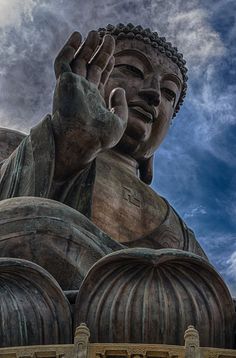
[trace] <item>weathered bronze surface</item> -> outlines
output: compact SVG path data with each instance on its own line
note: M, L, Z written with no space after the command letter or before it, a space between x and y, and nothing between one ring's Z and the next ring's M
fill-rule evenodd
M137 248L123 250L106 256L93 266L80 287L75 306L75 327L80 322L86 322L89 326L97 328L91 331L91 342L127 342L177 344L183 345L184 329L192 322L198 330L202 346L208 346L209 342L214 346L231 347L233 342L231 333L234 327L232 319L234 312L231 303L231 298L221 278L207 262L199 256L180 250L173 250L167 249L155 250ZM171 322L178 323L171 326Z
M185 332L184 336L185 346L176 345L150 344L114 343L90 343L90 332L88 328L85 324L81 324L75 331L74 344L52 345L29 346L6 348L0 348L0 358L7 358L45 357L50 358L78 358L78 356L82 358L95 358L99 357L104 358L120 357L125 358L133 357L138 358L164 357L189 358L236 358L236 350L211 348L202 348L199 339L199 333L193 326L189 326Z
M72 323L70 307L66 298L60 287L53 277L46 271L39 266L29 261L11 258L2 258L0 261L0 271L1 293L0 298L1 316L0 327L1 347L23 345L33 345L43 340L45 344L54 344L59 341L62 343L70 343L72 338L72 333L71 329Z
M18 146L25 137L26 135L20 132L13 130L5 128L0 128L0 163L11 155L11 154Z
M126 342L183 344L183 335L189 324L199 329L203 346L233 347L235 316L233 301L225 284L209 263L205 254L192 232L166 200L153 191L148 185L152 179L153 154L165 137L172 118L178 110L186 91L186 72L183 59L169 43L150 32L130 25L126 26L108 27L109 34L104 37L103 30L90 32L85 42L81 45L81 35L76 32L69 39L57 57L55 63L56 84L52 115L48 115L26 136L4 129L0 130L2 164L0 186L0 263L9 260L12 278L6 274L0 285L0 292L4 294L11 281L17 281L18 285L14 292L15 302L25 324L25 337L23 341L19 322L13 341L7 330L0 331L0 346L6 346L48 343L48 333L50 329L53 343L69 342L72 336L71 319L78 325L82 320L89 324L92 342ZM59 313L62 306L68 307L69 303L61 291L57 294L46 285L44 279L37 281L42 293L42 297L27 299L35 284L32 270L28 270L29 291L22 290L26 277L17 273L18 262L26 262L25 267L36 264L51 274L71 302L71 312ZM45 294L49 296L48 303L52 308L57 298L59 311L52 309L51 313L59 327L65 327L66 333L63 338L56 327L51 324L50 314L40 306ZM2 309L3 326L9 314L8 306L5 302ZM32 340L30 321L33 327L32 332L41 332ZM32 320L32 309L40 319Z

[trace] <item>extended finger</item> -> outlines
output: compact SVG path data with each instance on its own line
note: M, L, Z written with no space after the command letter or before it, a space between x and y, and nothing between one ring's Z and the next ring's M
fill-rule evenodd
M125 90L122 88L115 88L111 93L109 99L109 109L115 114L123 120L124 125L127 125L128 115L128 107L127 103Z
M104 70L108 64L110 60L111 56L113 56L114 51L115 47L115 42L114 38L110 35L105 35L102 42L98 49L89 63L89 65L87 77L88 80L98 86L100 82L102 74Z
M98 88L102 96L104 96L104 88L110 75L113 70L115 62L115 60L114 56L112 56L109 61L105 69L104 70L101 75L101 79Z
M98 32L94 31L90 31L86 39L82 44L76 53L73 60L71 64L72 71L77 74L82 75L80 76L86 77L87 73L87 65L91 58L93 54L97 48L99 44L99 37Z
M74 32L69 38L57 56L54 63L54 69L56 77L57 79L60 75L60 74L66 71L70 72L71 71L70 64L73 59L76 52L81 43L82 37L80 33L78 32Z

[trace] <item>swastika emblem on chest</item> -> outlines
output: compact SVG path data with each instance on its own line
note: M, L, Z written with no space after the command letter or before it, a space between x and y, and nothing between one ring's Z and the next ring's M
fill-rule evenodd
M139 196L137 192L136 192L132 189L125 186L123 186L123 199L127 200L130 203L139 208L141 208L141 201Z

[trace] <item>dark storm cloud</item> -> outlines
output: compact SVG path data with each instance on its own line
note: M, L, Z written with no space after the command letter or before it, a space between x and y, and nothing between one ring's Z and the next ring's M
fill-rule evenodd
M195 231L211 260L225 276L236 294L236 276L233 276L236 267L235 226L234 218L236 213L235 198L235 121L236 105L235 101L236 91L236 49L235 45L236 23L235 19L236 7L234 0L203 1L197 0L188 1L182 0L102 0L98 1L66 0L39 1L35 0L0 0L0 57L1 61L0 78L0 125L27 131L41 119L46 113L51 112L52 95L55 82L53 71L53 61L58 51L72 31L79 30L85 36L88 31L110 23L131 22L156 30L178 46L188 62L190 80L188 94L184 106L175 120L163 145L156 155L154 187L169 200Z

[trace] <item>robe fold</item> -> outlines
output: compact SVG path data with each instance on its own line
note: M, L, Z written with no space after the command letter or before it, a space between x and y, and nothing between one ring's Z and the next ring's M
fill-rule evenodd
M96 177L96 159L86 168L80 173L62 183L57 183L53 180L56 156L53 130L51 120L51 116L47 115L38 125L31 129L29 136L25 137L19 146L3 164L1 168L0 191L0 200L16 197L28 196L45 198L55 200L65 204L75 209L88 218L91 219L93 195L93 189ZM166 200L164 199L168 208L166 216L163 222L154 230L144 237L139 237L131 242L124 242L125 247L147 247L155 249L159 249L168 247L193 252L205 258L207 258L204 252L195 237L193 233ZM173 230L173 224L180 228L175 233ZM103 231L98 229L92 222L92 227L99 231L103 235Z

